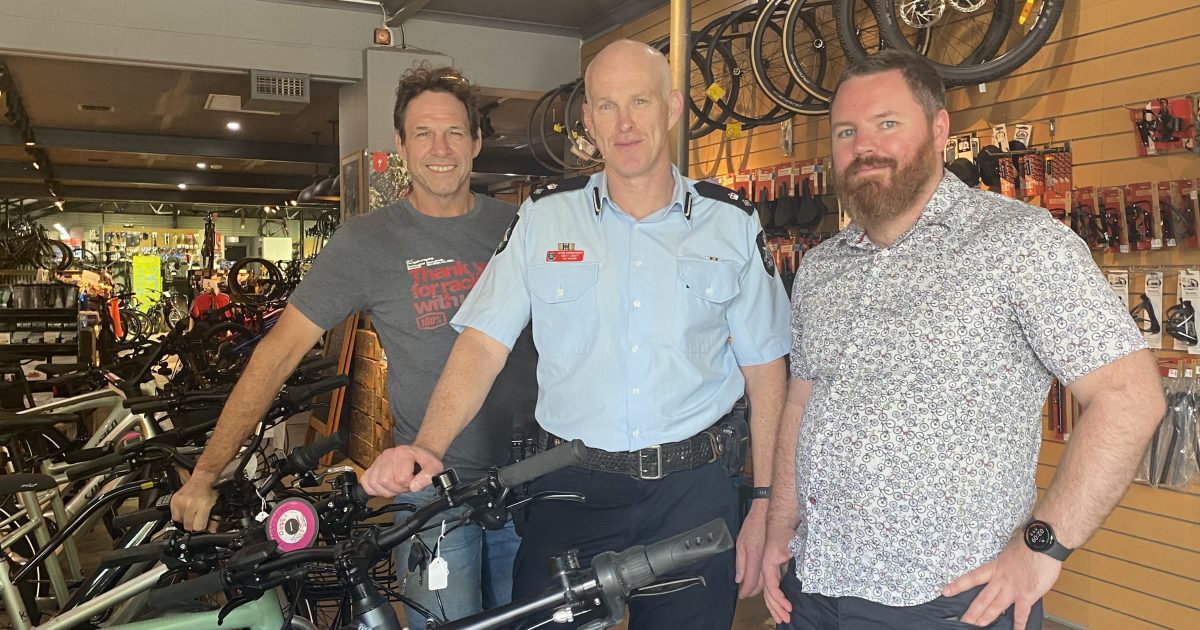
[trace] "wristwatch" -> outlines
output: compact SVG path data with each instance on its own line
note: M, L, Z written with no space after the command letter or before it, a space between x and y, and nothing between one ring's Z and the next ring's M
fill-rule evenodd
M753 487L751 494L751 499L769 499L770 495L770 487Z
M1024 526L1024 542L1032 550L1043 553L1059 561L1065 561L1074 550L1064 546L1057 541L1053 528L1048 523L1033 518Z

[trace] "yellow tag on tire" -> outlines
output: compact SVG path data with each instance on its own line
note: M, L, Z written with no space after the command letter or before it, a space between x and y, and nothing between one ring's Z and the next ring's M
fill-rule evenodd
M718 101L725 95L725 91L718 83L714 82L706 89L705 93L711 101Z
M731 122L726 124L725 133L727 139L732 140L738 139L742 137L742 124L739 122Z

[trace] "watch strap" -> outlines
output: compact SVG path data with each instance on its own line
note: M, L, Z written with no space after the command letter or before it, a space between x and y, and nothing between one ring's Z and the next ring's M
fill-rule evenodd
M770 499L770 487L753 487L751 494L751 499Z

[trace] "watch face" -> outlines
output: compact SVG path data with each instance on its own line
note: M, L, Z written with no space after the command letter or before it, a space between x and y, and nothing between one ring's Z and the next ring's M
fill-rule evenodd
M1036 551L1044 551L1050 548L1054 542L1054 536L1052 531L1049 526L1041 522L1033 522L1026 527L1024 536L1026 544L1032 549Z

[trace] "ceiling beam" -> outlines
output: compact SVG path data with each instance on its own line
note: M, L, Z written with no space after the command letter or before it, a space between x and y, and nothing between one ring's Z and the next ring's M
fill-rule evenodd
M285 202L289 196L278 193L228 192L189 190L185 191L177 190L90 187L63 185L61 195L69 201L78 200L97 200L138 201L162 203L238 205L254 206L279 205ZM0 198L47 198L46 186L38 184L25 184L0 182Z
M39 148L84 150L165 155L182 155L198 157L273 161L285 162L327 164L335 163L339 160L338 147L312 144L262 142L154 135L44 128L34 127ZM17 129L0 125L0 145L23 145L24 141Z
M245 188L288 191L298 191L313 183L310 176L262 175L241 173L193 170L183 171L135 168L59 165L55 167L55 178L68 184L72 181L101 182L156 185L175 185L183 183L189 186L198 186L232 188ZM0 161L0 178L15 179L26 179L37 176L26 162Z
M477 173L526 175L541 176L555 175L555 173L544 168L531 157L516 158L505 156L490 157L482 154L474 159L472 170Z

